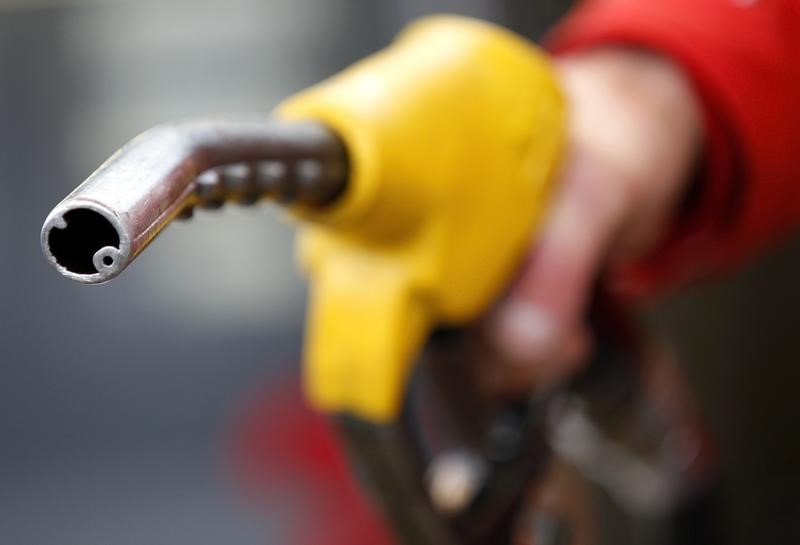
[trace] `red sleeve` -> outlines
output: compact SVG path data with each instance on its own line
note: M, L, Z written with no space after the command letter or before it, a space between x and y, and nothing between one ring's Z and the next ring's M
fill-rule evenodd
M550 46L558 55L601 45L630 45L659 51L681 65L693 83L704 110L705 146L698 187L699 199L678 219L661 247L632 269L635 291L649 291L727 268L792 232L800 223L800 0L592 0L585 2L551 33Z

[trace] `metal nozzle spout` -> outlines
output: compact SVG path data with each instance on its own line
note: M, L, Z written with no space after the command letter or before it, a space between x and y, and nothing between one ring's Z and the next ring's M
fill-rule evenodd
M333 202L344 190L347 179L347 153L341 140L325 126L312 121L286 122L264 119L208 119L157 126L138 136L112 156L82 184L55 207L45 220L41 233L41 245L46 258L62 275L82 283L102 283L118 275L173 218L189 216L195 206L216 208L229 199L249 204L263 197L319 208Z

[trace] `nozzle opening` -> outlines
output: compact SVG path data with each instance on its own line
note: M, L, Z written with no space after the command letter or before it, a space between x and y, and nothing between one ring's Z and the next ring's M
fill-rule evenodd
M120 246L120 238L119 234L112 224L101 214L93 210L85 208L78 208L64 212L63 219L66 227L52 226L47 239L50 252L58 264L74 274L93 274L99 272L94 262L94 256L100 250L107 247L112 247L118 250ZM114 264L113 257L106 255L102 257L102 265L109 266Z

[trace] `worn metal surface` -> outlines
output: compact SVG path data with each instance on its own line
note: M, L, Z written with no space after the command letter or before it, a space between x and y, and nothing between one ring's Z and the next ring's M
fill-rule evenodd
M240 119L206 119L161 125L142 133L116 153L74 191L55 207L45 220L41 233L41 245L46 258L62 275L82 283L95 284L113 279L176 217L188 217L195 206L214 209L231 200L247 204L266 197L311 207L321 207L333 201L344 190L347 174L346 150L338 137L321 124L313 122L284 122L267 119L244 118Z

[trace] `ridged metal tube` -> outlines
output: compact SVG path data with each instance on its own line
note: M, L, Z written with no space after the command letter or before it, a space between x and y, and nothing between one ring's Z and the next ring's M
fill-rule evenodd
M333 201L343 192L347 177L347 153L340 139L324 126L314 122L285 122L266 119L208 119L161 125L144 132L113 155L83 183L54 208L45 220L41 233L41 245L46 258L61 274L78 282L90 284L105 282L119 274L174 217L190 215L193 206L216 207L226 200L253 202L262 197L272 197L281 201L321 207Z

